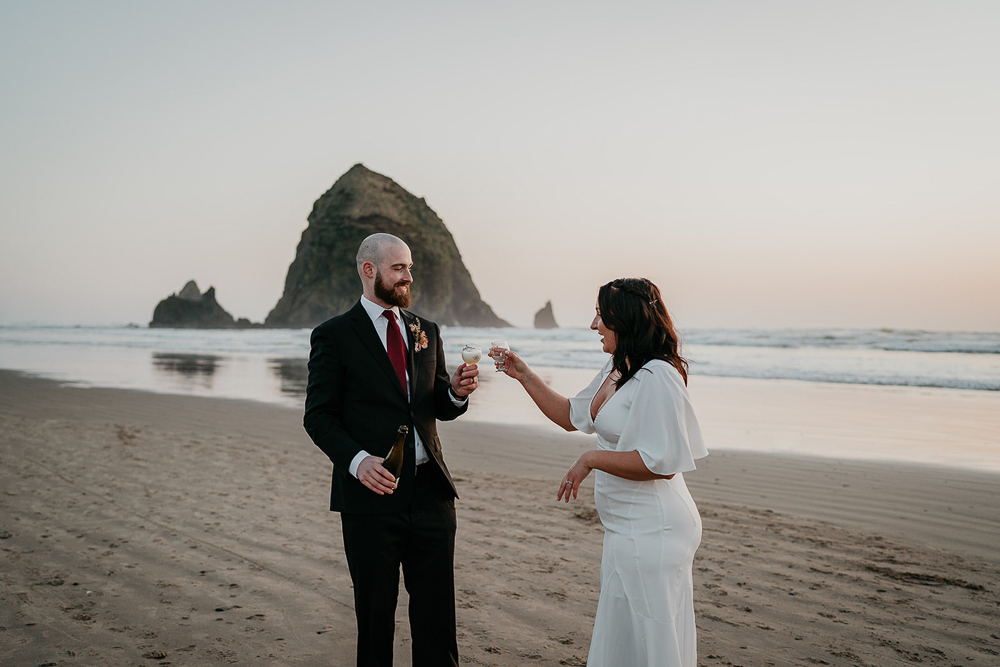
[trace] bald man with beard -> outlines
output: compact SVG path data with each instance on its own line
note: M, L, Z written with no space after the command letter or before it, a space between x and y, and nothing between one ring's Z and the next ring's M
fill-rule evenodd
M463 363L449 378L438 325L409 312L412 258L407 244L391 234L373 234L362 242L356 259L364 294L352 309L319 325L312 333L304 422L307 433L333 463L330 509L341 513L345 551L353 583L358 632L357 667L387 667L391 665L400 567L409 599L413 667L446 667L458 664L453 564L456 521L454 501L458 494L443 457L436 421L456 419L468 409L468 397L478 386L478 368ZM382 465L401 425L409 427L399 483Z

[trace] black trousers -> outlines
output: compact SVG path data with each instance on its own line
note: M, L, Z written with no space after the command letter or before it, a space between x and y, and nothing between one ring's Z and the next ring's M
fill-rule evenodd
M454 584L454 552L456 521L454 502L439 472L428 465L422 466L414 481L416 488L408 511L391 514L342 514L345 551L354 587L355 608L358 626L357 667L391 667L393 658L394 628L401 566L410 601L408 610L412 641L412 667L450 667L458 665Z

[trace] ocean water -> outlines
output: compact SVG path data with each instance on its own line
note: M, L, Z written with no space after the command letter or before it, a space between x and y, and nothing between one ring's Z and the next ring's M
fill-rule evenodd
M122 325L92 326L0 325L0 368L16 370L77 386L99 386L198 396L256 400L302 409L305 393L310 331L306 329L196 330L154 329ZM899 330L696 329L683 332L683 347L696 389L698 376L798 380L820 389L826 383L943 388L960 401L999 398L1000 384L1000 333L903 331ZM447 359L452 367L458 365L462 346L473 341L486 349L491 341L504 340L533 366L543 380L563 395L573 395L588 383L607 360L596 333L584 328L551 330L515 329L446 328L442 331ZM835 446L823 438L804 438L785 429L762 439L747 430L746 437L730 438L730 447L760 451L779 451L844 458L902 460L1000 471L1000 433L985 432L978 439L957 441L932 418L932 443L901 445L893 440L838 441ZM481 365L481 385L464 421L473 421L551 427L517 383L496 372L488 358Z
M100 386L256 400L301 406L304 395L310 331L306 329L203 330L159 329L121 325L92 326L0 325L0 368L18 370L82 386ZM693 375L946 388L1000 392L1000 332L940 332L876 329L693 329L682 333L683 349ZM583 384L607 361L596 333L583 327L550 330L461 328L445 328L442 332L448 362L457 366L463 344L474 341L486 348L493 340L505 340L537 370L554 379Z

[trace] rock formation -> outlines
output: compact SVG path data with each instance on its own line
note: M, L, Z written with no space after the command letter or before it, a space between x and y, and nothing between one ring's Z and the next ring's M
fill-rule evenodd
M511 325L498 317L481 298L462 259L452 236L440 219L422 198L415 197L392 180L357 163L315 202L286 278L283 295L265 320L265 327L312 327L353 307L362 292L356 265L356 254L361 241L371 233L386 232L399 237L409 245L414 263L414 281L411 288L413 311L443 325L503 327Z
M559 328L554 317L551 301L547 301L544 307L535 313L534 320L534 328L539 329L548 329Z
M191 302L196 302L201 300L202 296L198 287L195 281L191 279L177 295L177 297L183 300ZM210 290L214 290L214 288L210 286Z
M170 295L155 307L152 321L148 324L152 328L240 328L252 326L247 320L241 319L238 324L231 315L216 302L214 287L210 287L203 295L194 280L187 283L179 293Z

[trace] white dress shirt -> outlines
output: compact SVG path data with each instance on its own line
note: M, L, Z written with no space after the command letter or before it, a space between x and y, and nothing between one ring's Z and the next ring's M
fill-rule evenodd
M372 321L383 347L387 350L387 338L388 320L382 315L386 309L362 296L360 302ZM421 465L429 460L429 456L416 429L414 429L414 434L416 457L416 465ZM409 340L404 331L405 323L400 316L398 307L393 306L391 310L394 314L403 339L404 346L409 353ZM349 472L356 478L358 468L362 460L371 454L362 449L354 458L349 467ZM465 404L469 397L457 398L449 386L449 394L452 401L457 407ZM405 389L409 398L409 387L410 373L408 367L406 373L407 382Z

